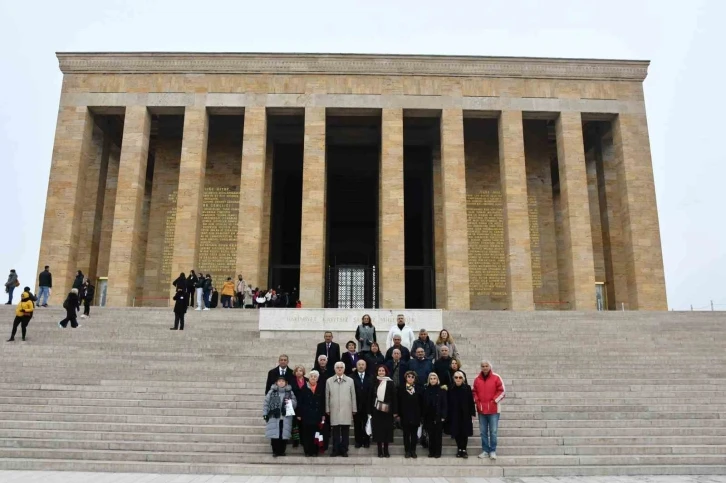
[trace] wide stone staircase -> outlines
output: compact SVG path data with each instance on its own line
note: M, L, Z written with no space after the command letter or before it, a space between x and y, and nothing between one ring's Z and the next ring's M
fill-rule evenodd
M304 458L301 449L288 449L288 457L273 459L265 434L261 409L265 376L281 352L289 354L292 365L302 363L309 371L321 333L292 332L275 339L260 339L255 310L217 310L189 313L185 332L168 331L174 319L170 309L95 309L79 329L58 329L62 308L37 309L26 342L0 343L0 469L11 469L271 475L382 476L547 476L637 474L726 474L726 317L718 313L444 312L444 324L455 338L471 382L482 358L490 359L507 387L500 424L497 462L475 458L479 451L478 426L469 444L470 459L456 459L453 441L445 436L444 457L432 460L419 449L419 460L404 460L399 431L390 459L378 459L372 449L351 449L349 458ZM13 311L3 306L0 315L8 338ZM353 334L334 334L342 346ZM388 327L378 327L382 337Z

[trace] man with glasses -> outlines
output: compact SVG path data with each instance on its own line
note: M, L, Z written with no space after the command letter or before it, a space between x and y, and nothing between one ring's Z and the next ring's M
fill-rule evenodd
M482 447L482 452L479 456L480 459L490 458L492 460L496 460L496 454L498 423L500 410L499 403L505 396L505 388L501 377L497 374L493 372L491 363L485 360L481 362L481 372L476 378L473 385L473 397L479 421Z

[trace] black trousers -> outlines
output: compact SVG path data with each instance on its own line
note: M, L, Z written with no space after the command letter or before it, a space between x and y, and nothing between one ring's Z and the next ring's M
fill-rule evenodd
M183 313L175 313L175 317L174 326L175 329L184 330L184 320L185 314Z
M466 451L467 450L468 440L469 440L468 436L458 436L455 438L457 446L458 450L462 450Z
M84 300L83 304L84 306L84 315L89 316L90 314L90 300Z
M21 326L21 330L23 341L26 336L26 330L30 320L30 317L24 316L16 316L14 320L11 334L10 339L14 339L19 325Z
M407 453L415 453L418 438L417 433L419 425L413 424L403 424L403 432L404 448Z
M436 421L432 422L427 422L426 427L428 435L429 443L429 455L436 456L441 456L442 448L442 435L443 423L440 421Z
M271 443L272 449L274 455L284 455L286 450L287 440L283 439L282 438L284 423L285 422L281 419L279 423L279 432L278 434L279 438L275 439L271 439Z
M370 444L370 438L367 434L365 430L366 422L367 424L368 415L362 412L358 412L353 416L354 422L354 432L355 444L361 446Z
M319 453L319 448L314 438L315 434L318 430L318 424L308 424L302 423L300 426L300 435L305 455L308 456Z
M349 433L350 425L336 425L331 427L332 431L332 442L333 448L332 450L333 454L343 454L348 452L349 444Z
M189 301L189 305L190 307L194 307L194 300L195 290L193 289L187 292L188 299Z
M73 314L69 313L68 313L66 318L61 321L60 320L60 324L63 328L67 328L68 322L70 322L72 328L74 328L78 327L77 318L74 310Z

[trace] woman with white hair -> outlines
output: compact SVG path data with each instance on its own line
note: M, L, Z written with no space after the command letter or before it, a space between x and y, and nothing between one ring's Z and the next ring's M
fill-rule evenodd
M325 387L319 384L319 372L313 369L308 375L308 381L299 392L298 411L297 420L300 427L301 434L300 435L305 455L314 457L319 455L319 445L315 439L315 433L319 431L323 424L325 412Z
M79 292L77 288L73 288L63 303L63 307L66 311L66 317L57 324L61 328L66 328L69 321L72 328L77 328L79 325L77 321L77 311L80 306Z
M429 440L429 457L437 458L441 457L442 447L442 436L443 424L448 414L447 393L440 385L438 376L435 372L429 373L428 383L424 392L423 399L423 415L424 426L427 432Z

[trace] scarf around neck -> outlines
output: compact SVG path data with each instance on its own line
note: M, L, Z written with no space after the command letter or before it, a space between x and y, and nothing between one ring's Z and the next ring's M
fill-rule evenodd
M380 383L377 389L377 393L376 394L378 401L384 401L387 385L387 383L391 381L390 377L385 376L381 377L380 375L377 379L381 382Z
M413 385L406 384L406 390L410 395L414 395L415 393L415 386Z

